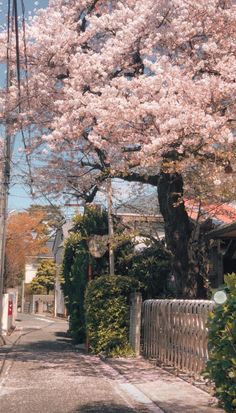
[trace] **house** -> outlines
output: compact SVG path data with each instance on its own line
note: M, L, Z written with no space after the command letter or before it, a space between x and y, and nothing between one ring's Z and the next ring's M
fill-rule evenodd
M160 212L158 203L157 194L150 194L150 195L138 197L127 202L119 206L115 210L115 217L117 217L124 226L126 228L130 228L133 232L137 234L135 238L142 243L143 239L150 237L150 236L160 240L165 237L164 226L164 222L163 217Z
M212 240L213 244L212 253L212 260L211 258L212 265L211 270L211 274L216 280L215 284L212 285L212 287L216 287L223 283L223 275L229 273L236 272L236 219L233 223L220 225L216 228L208 233L208 237Z
M52 239L49 239L46 244L46 246L47 252L43 253L39 256L27 256L26 258L25 271L25 281L24 279L25 284L30 284L33 279L36 275L37 270L40 263L41 262L46 259L53 259L53 255L52 251L53 241Z
M208 220L211 224L211 229L206 235L210 241L210 260L209 277L210 283L213 288L219 287L223 282L224 274L232 272L236 272L236 204L232 204L224 203L220 204L214 203L200 205L194 200L186 199L185 205L188 215L192 221L206 222ZM144 237L150 235L160 239L165 238L164 225L164 221L160 212L156 193L144 197L140 197L129 201L129 204L123 205L116 210L116 214L121 220L124 226L128 227L135 231Z
M63 225L57 229L54 240L52 249L54 258L57 268L57 273L55 285L55 305L54 312L55 316L60 316L62 317L66 315L66 309L65 305L64 296L61 288L60 277L61 266L63 261L64 243L69 236L69 232L73 225L74 224L70 221L63 223Z
M210 240L210 259L209 280L212 288L217 288L224 283L224 274L236 272L236 206L234 203L230 204L226 203L218 204L220 203L203 204L199 211L199 206L193 200L187 200L185 203L189 216L194 220L198 219L201 221L211 220L212 228L205 236Z
M37 256L27 256L26 258L25 269L24 279L22 280L21 291L21 308L23 312L30 312L32 309L31 302L31 298L29 295L27 287L35 277L37 272L37 270L41 262L46 259L54 259L52 251L53 241L54 240L50 239L46 242L46 249L47 251Z

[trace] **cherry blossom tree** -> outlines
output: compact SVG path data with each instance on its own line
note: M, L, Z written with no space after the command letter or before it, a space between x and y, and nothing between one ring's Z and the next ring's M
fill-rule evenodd
M184 195L188 193L203 198L219 194L222 200L227 198L225 183L230 189L235 188L234 172L235 164L235 77L236 69L235 42L236 5L234 0L198 0L145 0L108 1L102 0L51 0L47 9L41 11L28 23L25 51L23 38L20 49L23 69L27 59L27 72L20 85L12 83L7 110L19 107L19 112L11 124L13 134L19 127L31 130L30 150L39 156L37 183L43 182L44 190L57 192L68 191L89 201L95 196L100 183L110 177L118 177L131 181L145 182L157 186L161 212L164 218L167 244L172 254L173 270L178 296L204 295L204 279L201 275L196 248L196 234L200 233L190 221L185 208ZM5 52L1 45L2 57L4 61ZM1 38L3 45L4 33Z

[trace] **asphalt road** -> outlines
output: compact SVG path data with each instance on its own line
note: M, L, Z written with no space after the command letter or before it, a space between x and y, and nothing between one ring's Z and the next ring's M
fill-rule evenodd
M68 327L67 322L60 320L51 320L41 317L21 315L17 324L17 329L11 337L11 341L17 340L6 356L7 349L0 348L0 362L5 357L0 379L0 413L73 413L78 412L89 413L130 413L137 412L141 413L152 412L157 413L162 411L156 406L149 404L149 400L142 399L142 393L124 381L119 373L97 357L87 354L82 350L75 349L66 333Z

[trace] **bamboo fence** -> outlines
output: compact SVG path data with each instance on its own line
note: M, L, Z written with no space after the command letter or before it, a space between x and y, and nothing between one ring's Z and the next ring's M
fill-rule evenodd
M205 300L147 300L143 302L142 315L143 349L144 356L155 359L167 366L171 366L180 371L191 373L198 376L204 368L208 357L208 331L206 326L209 312L214 308L214 302Z

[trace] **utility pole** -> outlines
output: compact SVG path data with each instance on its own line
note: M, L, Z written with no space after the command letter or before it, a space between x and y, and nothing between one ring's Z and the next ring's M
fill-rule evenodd
M3 153L3 158L1 170L1 182L0 205L0 338L2 335L3 298L4 278L5 260L6 233L7 215L7 211L8 199L10 180L10 170L11 148L11 143L10 136L8 130L8 121L6 121L5 135Z
M5 134L3 142L3 148L1 168L0 185L0 340L2 336L2 327L3 305L4 274L5 266L5 258L6 236L7 214L8 199L10 182L11 142L10 130L9 126L10 122L9 115L9 89L11 85L12 79L12 73L10 65L10 57L11 29L13 32L13 25L10 18L11 10L11 5L9 0L8 5L8 19L7 42L7 53L6 60L7 58L6 69L6 84L5 121ZM15 8L15 20L17 20L17 1L13 0L13 5Z
M112 197L112 181L110 178L108 181L108 193L107 191L108 197L108 223L109 243L109 262L110 276L114 276L115 274L114 255L114 249L113 245L114 239L114 231L112 213L113 208Z

